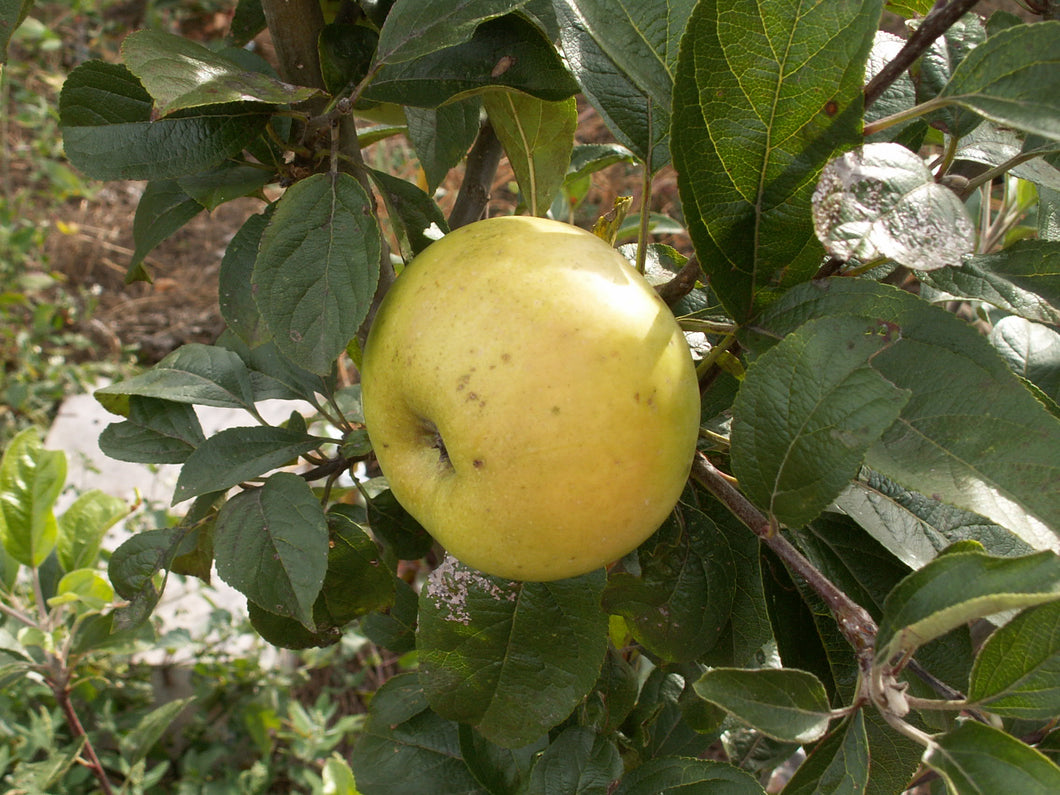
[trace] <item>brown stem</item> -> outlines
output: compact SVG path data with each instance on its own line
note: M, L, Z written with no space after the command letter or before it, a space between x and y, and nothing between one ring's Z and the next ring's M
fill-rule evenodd
M864 90L864 105L867 109L877 100L890 85L930 47L931 43L946 31L977 4L978 0L951 0L944 4L936 3L935 7L926 17L894 59L885 66L869 83Z
M464 179L448 220L451 230L471 223L481 218L488 202L493 181L504 150L491 124L487 119L482 125L475 142L467 157Z
M315 88L324 88L318 53L318 36L325 23L320 3L316 0L261 0L262 9L275 47L278 63L278 70L283 80L293 84Z
M667 305L671 306L691 291L702 274L698 260L694 254L671 280L656 287L656 291Z
M840 630L855 651L864 670L871 666L877 629L875 622L867 612L829 580L785 538L779 534L777 526L743 496L704 455L698 453L692 466L692 478L719 499L737 518L757 535L784 563L790 571L803 579L826 603L836 619Z
M68 684L69 676L60 662L56 660L56 666L55 677L49 677L49 682L58 704L75 737L84 739L83 753L87 758L87 765L98 781L101 789L105 795L113 795L114 791L93 745L78 716L70 698L70 690Z

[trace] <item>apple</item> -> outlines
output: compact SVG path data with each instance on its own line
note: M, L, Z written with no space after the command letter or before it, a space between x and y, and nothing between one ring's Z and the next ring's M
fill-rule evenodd
M635 549L660 526L675 505L689 474L699 428L699 391L689 348L670 310L638 272L610 245L587 231L554 220L511 216L479 221L453 231L429 246L402 272L383 300L366 342L362 366L362 396L366 426L381 469L398 501L453 557L484 573L515 580L546 581L576 576L596 569Z

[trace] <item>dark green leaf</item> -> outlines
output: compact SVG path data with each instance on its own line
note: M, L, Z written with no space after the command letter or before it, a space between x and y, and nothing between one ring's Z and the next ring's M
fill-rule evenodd
M424 172L428 191L433 192L446 177L450 169L457 165L467 154L480 128L481 101L477 96L448 103L436 108L423 108L407 107L405 111L408 127L408 135Z
M1033 321L1060 324L1060 242L1051 240L1024 240L996 253L975 256L958 266L920 275L921 279L933 287L958 297L984 301Z
M483 575L449 557L431 576L421 596L417 642L423 686L433 709L444 716L474 725L486 738L505 747L518 747L532 741L564 719L595 684L606 649L607 621L598 604L604 583L603 572L552 582L513 582Z
M761 333L778 340L814 317L849 315L893 325L895 343L875 356L871 366L890 382L913 393L901 415L866 456L866 465L899 483L998 522L1037 548L1056 548L1057 536L1045 525L1060 516L1060 466L1055 451L1060 448L1060 423L1035 399L976 330L943 309L934 307L906 292L867 280L837 279L822 285L798 285L775 302L755 323L755 332L744 337L753 348L766 341Z
M66 479L66 458L63 452L43 449L39 433L36 428L28 428L18 433L9 443L0 462L0 540L6 553L20 564L35 568L42 564L56 546L58 535L58 524L52 509Z
M1060 138L1060 21L1047 21L1037 24L1012 27L991 36L970 51L957 67L939 97L968 108L995 122L1051 138Z
M0 0L0 65L7 63L8 55L7 48L12 35L22 22L34 4L33 0Z
M967 793L1050 793L1060 791L1060 768L1039 752L1002 731L969 719L947 734L936 737L924 755L924 762L943 777L951 791L960 795Z
M521 191L523 201L532 215L544 217L565 177L573 145L573 138L577 122L577 108L575 99L553 102L545 101L514 91L487 91L483 96L484 108L502 144Z
M954 71L972 49L986 40L987 33L980 17L975 14L966 14L947 29L944 34L933 41L927 51L919 60L917 72L917 102L924 102L937 96L951 79ZM947 106L928 114L925 119L933 126L940 128L956 137L962 137L973 131L982 120L978 115L962 107Z
M973 667L968 696L969 701L988 711L1005 716L1049 720L1060 714L1060 601L1055 601L1022 612L991 635L980 650Z
M121 179L162 180L194 174L217 166L243 149L263 130L268 118L261 105L215 106L151 121L152 99L136 78L124 66L90 60L74 69L67 78L60 96L60 118L66 155L74 166L93 178L105 180Z
M392 677L373 696L367 722L353 749L351 763L359 791L365 795L423 795L429 791L455 795L490 795L475 780L460 755L458 724L444 719L430 710L417 673L406 673Z
M826 733L831 715L827 695L821 682L810 673L794 669L756 669L716 668L708 671L693 685L697 695L722 707L739 719L766 735L782 741L805 743L818 739Z
M836 505L852 518L891 553L911 568L920 568L953 543L970 539L981 543L990 554L1002 556L1020 555L1032 552L1033 548L1007 529L977 514L947 505L939 500L908 490L872 471L865 471L862 480L850 484L836 500Z
M245 70L241 65L185 37L158 30L147 29L133 32L124 39L121 50L124 61L154 99L159 114L164 116L178 110L202 106L238 102L253 102L282 105L304 101L320 93L318 89L289 85L258 72Z
M692 682L676 672L654 667L641 688L637 704L622 728L638 758L649 759L664 756L696 757L705 752L718 738L719 732L701 733L689 718L696 717L701 705L712 707L692 693ZM693 666L696 676L701 669Z
M352 506L334 505L327 515L331 534L327 571L321 593L330 616L338 623L344 624L364 614L389 607L395 600L395 577L382 560L381 552L375 541L364 532L345 509Z
M492 88L511 88L547 101L559 101L577 94L578 85L566 68L552 44L529 22L514 14L483 23L469 40L416 59L383 67L364 92L365 99L423 107L436 107L467 93ZM429 40L417 31L417 42Z
M321 620L321 616L314 610L315 629L311 631L297 620L268 611L248 599L247 605L249 618L254 629L261 637L269 643L280 648L296 650L330 646L339 642L342 636L341 628Z
M969 621L1009 610L1033 606L1060 599L1060 560L1054 552L1042 552L1016 558L995 558L979 552L953 552L941 556L908 576L896 586L886 599L877 637L877 657L882 660L913 651L925 643Z
M461 755L475 779L493 795L518 795L523 792L534 760L548 745L548 735L543 735L535 741L516 749L503 748L489 741L467 724L460 724L459 733Z
M426 531L397 501L390 490L386 490L372 497L368 504L367 513L370 527L374 535L399 559L414 560L424 557L433 546L433 540Z
M179 178L178 182L181 189L209 212L224 203L245 196L260 195L261 189L271 182L276 181L276 175L271 169L242 162L227 161L214 169L197 174Z
M368 173L386 202L389 217L407 245L402 244L410 259L449 231L448 224L439 207L428 194L412 183L381 171L369 169Z
M242 408L253 412L255 399L248 369L236 354L222 348L195 343L183 346L159 361L153 368L133 377L100 389L93 394L109 410L129 413L121 410L125 397L136 395L184 403L230 408Z
M238 0L229 26L228 41L235 46L243 46L266 28L266 22L262 6L261 0Z
M822 173L813 196L813 215L816 234L830 255L844 261L853 259L863 262L886 258L916 270L929 271L959 263L976 249L976 230L962 202L954 192L934 180L934 176L917 154L897 143L871 143L829 162Z
M145 715L121 738L119 746L123 762L131 766L143 760L154 746L173 725L179 714L190 704L196 700L193 696L170 701L152 710Z
M663 757L650 760L625 775L614 795L695 795L708 792L712 795L763 795L765 791L750 774L729 765L714 761L677 757Z
M239 494L226 502L218 515L214 532L214 543L218 575L227 583L270 612L296 619L308 629L313 630L312 607L323 583L327 567L328 541L327 523L319 502L305 481L293 474L281 472L270 476L262 486Z
M322 76L328 92L333 95L347 94L367 76L379 38L378 34L370 28L362 25L333 23L325 26L318 36L318 49Z
M590 33L571 0L556 3L556 11L562 23L560 31L563 51L584 95L600 114L616 137L633 151L642 162L650 162L653 173L667 164L670 159L669 143L670 111L668 101L662 104L648 99L606 54ZM683 28L689 10L681 4L676 13L685 12L678 24ZM658 26L654 31L664 33L664 26Z
M866 733L869 743L870 773L865 795L892 795L905 791L915 773L919 770L923 747L903 734L899 733L889 726L878 711L873 710L864 713Z
M623 770L622 760L614 742L584 727L572 726L561 732L536 761L530 778L529 791L543 795L608 795L612 783L620 777Z
M229 329L252 348L270 339L268 330L254 299L252 284L252 276L262 236L271 216L271 211L251 215L238 230L226 249L220 265L218 290L220 311Z
M116 629L134 629L147 620L162 594L155 582L155 575L168 568L176 555L183 550L189 532L188 528L179 526L144 530L129 538L114 550L108 563L108 575L117 593L129 603L115 613L114 625Z
M399 655L415 650L415 632L418 610L418 597L416 592L403 580L397 578L394 582L395 590L394 604L387 611L370 613L364 620L362 627L363 634L374 643Z
M160 464L182 464L194 450L205 438L195 411L190 404L131 394L128 399L129 405L129 420L110 424L101 434L99 440L100 449L108 456L117 460L139 463Z
M1042 324L1029 321L1017 316L1009 316L999 320L991 330L990 341L1001 356L1015 373L1038 388L1054 402L1060 401L1060 333Z
M840 730L836 731L817 745L782 790L782 795L863 795L869 779L869 744L862 710L857 710Z
M126 274L126 283L139 280L149 280L141 265L148 253L160 243L182 227L203 210L203 206L188 195L175 180L157 180L148 183L137 206L133 224L134 253Z
M698 658L717 642L729 621L736 587L736 567L726 536L708 516L692 508L683 508L678 515L673 515L638 551L641 563L639 576L626 573L611 574L602 604L608 612L624 616L635 638L653 654L668 660L686 661Z
M252 279L256 303L280 351L302 368L321 375L331 373L334 361L359 329L369 309L379 276L380 234L369 197L354 177L341 174L317 174L296 183L283 195L262 236Z
M748 370L732 410L732 466L744 492L765 511L790 527L800 527L813 519L837 497L848 481L856 475L866 452L896 420L910 393L895 386L874 367L873 359L893 344L892 331L885 325L849 316L824 318L806 323L756 360Z
M763 299L762 293L777 283L790 284L810 277L820 265L822 250L813 233L809 210L813 185L821 169L837 152L860 143L864 66L879 19L882 2L819 3L808 8L794 0L734 5L712 0L699 3L691 15L681 47L674 90L671 150L681 179L679 185L686 222L702 266L714 290L732 317L742 322Z
M527 0L461 0L455 3L450 0L422 0L421 2L400 4L388 14L380 32L377 60L382 63L397 63L414 59L457 45L470 39L483 22L504 15L524 4Z
M322 440L308 435L302 430L268 426L226 428L207 439L192 452L182 468L174 491L173 504L213 491L222 491L289 464L303 454L317 448Z

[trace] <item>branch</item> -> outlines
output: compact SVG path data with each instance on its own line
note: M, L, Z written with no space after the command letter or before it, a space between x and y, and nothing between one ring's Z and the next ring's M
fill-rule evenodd
M282 79L292 84L324 89L317 46L319 34L325 23L319 0L261 0L262 9L275 47L278 61L278 70Z
M481 218L489 199L493 181L503 153L503 148L490 122L486 120L482 125L475 142L467 157L464 179L448 220L451 230L471 223Z
M49 675L48 680L54 695L75 738L84 738L83 752L87 757L86 765L92 772L99 783L100 788L105 795L113 795L114 791L101 762L72 704L68 684L68 676L63 665L59 663L62 669L59 673L59 679L53 679Z
M690 292L702 275L700 266L697 258L694 254L671 280L655 287L656 291L667 305L671 306Z
M861 607L829 580L785 538L777 533L777 527L739 492L705 456L698 453L693 462L691 477L709 491L768 546L781 559L791 572L803 579L824 601L835 616L840 630L857 654L863 670L867 670L872 665L877 627L871 616Z
M978 0L951 0L943 5L940 0L915 31L893 60L886 65L869 83L864 90L864 105L866 109L876 101L891 84L929 48L932 42L940 36L977 4Z

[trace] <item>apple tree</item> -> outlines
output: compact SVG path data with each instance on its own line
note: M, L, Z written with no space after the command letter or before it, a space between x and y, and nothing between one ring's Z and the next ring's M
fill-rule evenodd
M783 793L899 793L918 780L941 792L1060 792L1060 330L1060 22L1051 0L980 16L971 1L630 0L240 0L226 40L208 46L156 29L129 33L118 62L86 61L67 76L59 109L68 159L92 178L145 180L128 279L146 279L145 254L194 216L237 197L259 196L262 208L236 233L221 262L219 301L228 329L213 345L185 345L145 372L95 393L116 418L99 442L117 460L182 465L173 503L192 501L181 524L140 533L114 552L108 572L121 599L113 627L136 626L152 613L166 572L223 579L246 595L253 626L270 642L295 649L332 643L350 630L413 662L376 692L351 761L361 793L761 793L778 766L796 767ZM694 352L701 395L700 439L687 485L671 516L634 553L581 577L547 582L502 581L445 556L396 500L378 471L361 409L357 368L376 307L405 263L449 231L483 217L501 157L518 181L520 213L571 220L596 171L621 161L639 170L641 206L618 205L594 225L609 243L632 227L636 242L621 248L670 305ZM672 165L690 249L662 244L650 202L654 178ZM369 165L372 148L398 134L410 141L420 167L412 181ZM205 437L195 405L243 408L248 424ZM592 107L613 134L613 143L578 143L578 107ZM289 420L270 425L257 408L265 399L291 400ZM436 190L451 172L462 176L455 203L443 213ZM276 52L271 63L245 44L266 29Z

